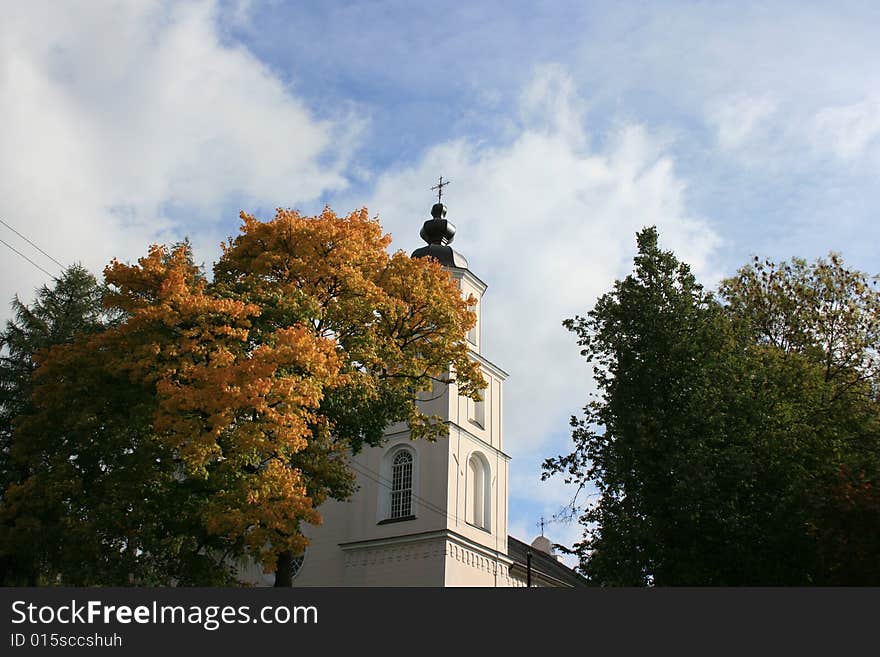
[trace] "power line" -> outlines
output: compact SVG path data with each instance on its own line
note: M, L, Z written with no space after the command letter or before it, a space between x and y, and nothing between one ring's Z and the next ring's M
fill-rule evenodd
M353 469L360 474L380 485L390 489L392 482L367 466L352 460L350 464ZM413 499L419 502L421 506L450 520L457 521L457 515L451 515L444 509L413 492L411 494Z
M1 243L24 259L37 268L52 278L53 280L57 280L55 276L51 273L22 253L4 241L5 240L0 239L0 243Z
M56 264L63 269L65 266L29 239L7 223L4 220L0 219L0 223L1 223L27 242L45 256L51 260Z

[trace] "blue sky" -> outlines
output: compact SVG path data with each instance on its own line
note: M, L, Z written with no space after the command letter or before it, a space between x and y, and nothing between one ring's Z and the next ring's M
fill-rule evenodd
M82 261L98 273L110 258L135 259L149 243L192 236L201 259L210 264L220 240L236 231L239 208L267 217L277 205L315 212L327 202L339 212L367 205L394 237L393 247L412 251L433 198L428 189L440 174L454 181L445 194L451 219L459 225L456 246L490 287L485 301L484 352L512 374L506 389L506 449L512 456L511 532L529 540L539 516L552 517L571 495L560 482L540 483L540 460L568 449L567 418L584 404L592 380L561 320L587 309L630 266L635 230L656 223L664 241L710 285L755 255L816 258L834 249L860 269L877 274L880 149L880 6L875 3L729 2L601 3L250 2L20 2L7 9L0 35L0 216L62 262ZM0 252L0 295L29 297L46 276L4 247ZM1 237L53 272L58 268L1 226ZM560 543L576 540L577 528L553 523L547 533Z

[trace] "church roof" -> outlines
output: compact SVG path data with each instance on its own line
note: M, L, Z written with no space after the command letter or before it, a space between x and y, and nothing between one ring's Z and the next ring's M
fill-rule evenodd
M433 257L440 261L441 264L447 267L455 267L461 269L468 269L468 263L465 257L448 245L432 243L415 250L412 254L412 258Z
M531 552L532 581L539 584L543 581L545 585L567 587L584 587L588 585L585 578L551 555L534 548L512 536L508 536L508 557L514 562L510 569L524 579L528 567L527 554Z

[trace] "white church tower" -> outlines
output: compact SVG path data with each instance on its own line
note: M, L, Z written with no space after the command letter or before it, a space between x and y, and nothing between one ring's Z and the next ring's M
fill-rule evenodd
M487 385L480 403L460 396L454 384L437 384L421 403L426 413L444 418L449 425L449 437L432 442L411 440L405 423L388 427L384 446L365 449L351 459L359 488L348 502L327 502L319 508L324 520L323 525L305 528L311 543L298 563L293 586L522 586L522 578L511 574L512 559L508 555L508 472L510 458L503 449L503 383L506 373L481 355L481 328L482 298L487 285L469 269L466 259L450 247L456 227L446 219L446 207L438 201L431 210L432 218L425 222L420 234L428 245L416 250L411 257L436 257L458 282L463 295L477 297L477 324L467 335L471 356L480 366Z

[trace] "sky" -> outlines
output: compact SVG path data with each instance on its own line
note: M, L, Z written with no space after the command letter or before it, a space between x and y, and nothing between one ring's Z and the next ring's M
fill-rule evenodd
M637 230L656 224L662 244L692 266L700 280L711 287L755 255L779 260L796 256L812 259L837 250L851 266L877 274L880 200L880 4L873 2L553 2L281 2L276 0L32 2L5 5L0 31L0 218L60 263L81 262L98 275L111 259L135 260L153 243L192 238L198 260L210 268L222 240L237 233L239 209L269 219L280 206L315 214L326 204L341 213L367 206L393 238L392 249L410 252L422 244L417 235L434 199L430 188L441 174L452 182L443 193L449 218L458 228L454 246L467 257L473 272L490 285L483 302L483 354L510 373L505 389L504 448L511 457L510 533L531 541L543 515L550 539L568 546L581 536L577 525L555 519L575 493L558 480L539 481L543 459L571 451L568 418L579 413L593 387L592 374L561 320L585 312L631 268ZM16 294L26 301L61 268L0 223L0 319L9 318L8 302Z

